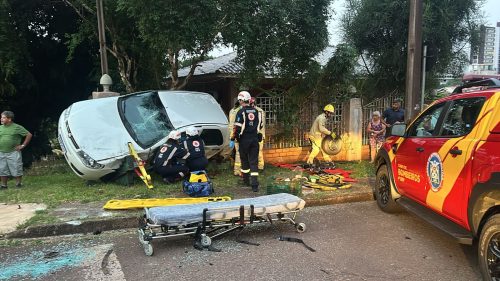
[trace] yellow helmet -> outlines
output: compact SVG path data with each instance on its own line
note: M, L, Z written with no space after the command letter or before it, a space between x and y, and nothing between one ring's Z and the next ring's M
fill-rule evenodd
M333 105L332 104L328 104L324 107L324 111L327 111L333 113L334 111L335 110Z

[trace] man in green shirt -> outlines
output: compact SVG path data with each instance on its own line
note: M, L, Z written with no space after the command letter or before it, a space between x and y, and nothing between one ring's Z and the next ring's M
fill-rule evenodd
M14 117L14 113L10 111L5 111L1 113L0 140L0 174L1 182L0 189L6 189L8 178L11 176L16 179L16 187L21 187L22 185L23 166L22 159L21 150L25 148L32 138L32 134L24 128L24 127L13 122Z

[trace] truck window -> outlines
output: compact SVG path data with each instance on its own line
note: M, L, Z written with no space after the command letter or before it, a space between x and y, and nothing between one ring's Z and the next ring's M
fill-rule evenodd
M408 132L409 132L408 136L413 137L429 137L434 135L434 131L437 125L437 122L443 110L445 103L441 103L435 105L428 109L421 115L418 118L412 125Z
M485 99L484 97L476 97L472 98L460 99L453 101L448 111L443 124L442 129L439 135L441 136L452 137L462 136L466 135L471 132L472 128L473 128L478 117L478 115L484 103Z

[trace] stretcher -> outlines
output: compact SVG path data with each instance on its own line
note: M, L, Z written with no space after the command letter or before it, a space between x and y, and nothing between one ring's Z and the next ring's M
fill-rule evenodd
M299 233L306 231L306 225L295 221L296 214L305 207L305 201L298 197L290 194L282 193L251 198L185 205L145 208L145 215L141 218L138 233L139 240L142 245L147 256L153 255L153 240L171 237L194 236L194 247L198 249L211 249L212 240L235 230L241 230L249 224L260 223L287 222L293 225Z
M113 199L108 201L103 207L104 209L117 210L132 209L143 208L147 208L161 206L166 206L186 204L201 203L207 202L224 201L228 201L232 198L228 196L221 196L219 197L208 197L186 198L158 198L136 199L127 199L119 200Z

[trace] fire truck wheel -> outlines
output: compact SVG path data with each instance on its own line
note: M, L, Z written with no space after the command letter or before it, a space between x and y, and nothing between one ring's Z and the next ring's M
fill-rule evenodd
M480 270L484 280L499 280L496 278L500 278L500 213L492 216L488 219L481 232L480 238L478 244L478 254L479 264Z
M387 165L382 165L379 169L376 176L375 191L375 196L377 203L378 207L383 211L389 213L395 213L401 211L401 209L394 200L391 193L391 189L390 180L387 169Z

